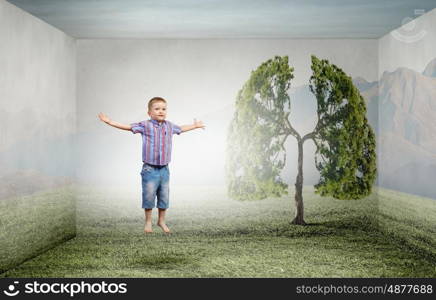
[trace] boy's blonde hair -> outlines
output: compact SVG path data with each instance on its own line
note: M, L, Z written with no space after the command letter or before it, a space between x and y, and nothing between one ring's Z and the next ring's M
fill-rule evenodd
M166 104L167 103L165 99L161 97L153 97L153 98L149 100L148 105L148 110L150 111L152 107L153 104L158 102L162 102Z

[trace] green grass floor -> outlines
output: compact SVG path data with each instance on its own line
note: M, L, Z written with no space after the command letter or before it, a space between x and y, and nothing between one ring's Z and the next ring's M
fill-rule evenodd
M73 189L69 186L66 186L53 189L39 191L30 195L25 195L4 199L0 199L0 274L3 270L7 270L61 243L72 238L76 235L75 210L75 200Z
M79 189L77 208L77 237L32 259L0 275L0 277L432 277L436 277L434 245L435 214L429 214L430 220L422 222L409 214L407 224L401 224L402 212L398 212L395 218L401 226L389 228L379 219L388 208L383 201L396 201L394 196L384 191L361 200L344 201L318 197L309 186L304 188L304 196L307 227L290 225L294 212L292 191L289 196L258 201L239 202L228 199L223 187L175 186L171 189L171 206L167 214L167 222L173 233L167 236L155 225L153 234L143 235L144 218L140 205L140 193L112 187L102 189L83 187ZM407 236L402 235L403 226L420 236L421 244L407 241ZM424 209L434 209L435 202L424 202ZM398 201L399 205L411 204ZM419 205L417 197L413 204Z

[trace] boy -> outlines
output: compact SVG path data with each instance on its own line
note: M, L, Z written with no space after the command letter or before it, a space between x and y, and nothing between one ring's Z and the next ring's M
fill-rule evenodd
M165 120L167 112L167 105L166 100L160 97L154 97L148 103L148 113L150 120L143 121L126 125L115 122L109 119L105 114L101 113L97 116L105 123L119 129L131 131L134 133L141 133L143 142L142 151L142 156L143 164L141 173L142 181L142 207L145 211L145 224L144 233L152 233L152 210L155 206L155 200L157 196L158 220L157 224L166 234L171 232L165 222L165 216L166 210L169 206L169 173L168 164L171 158L172 138L172 134L177 134L199 128L205 128L203 122L194 120L194 124L179 126Z

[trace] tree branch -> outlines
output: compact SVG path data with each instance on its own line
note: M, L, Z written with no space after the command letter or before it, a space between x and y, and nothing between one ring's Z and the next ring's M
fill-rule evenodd
M301 139L301 137L299 133L294 129L289 120L290 111L285 114L285 124L290 135L293 135L299 142Z
M315 138L317 131L313 131L313 132L306 134L302 139L303 144L304 142L304 141L308 139L312 139L313 140Z
M304 143L304 141L308 139L312 139L317 146L318 146L315 140L315 138L318 133L319 128L320 124L320 120L319 113L317 113L317 123L313 131L312 132L307 134L302 138L302 142Z
M284 152L284 166L286 163L286 150L284 146L285 143L289 134L285 134L285 135L279 145L280 147ZM277 152L277 153L273 160L274 162L277 159L279 152Z
M285 167L286 164L286 151L284 145L287 139L288 135L286 135L283 139L280 145L282 149L284 152L284 159L283 161Z

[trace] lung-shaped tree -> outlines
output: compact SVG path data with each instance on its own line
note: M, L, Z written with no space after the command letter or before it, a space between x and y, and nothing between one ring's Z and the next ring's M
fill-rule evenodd
M320 173L320 180L315 186L315 192L323 196L331 196L338 199L359 199L370 194L376 175L375 135L367 120L365 102L350 78L341 69L325 60L320 60L312 55L312 74L309 86L317 101L317 124L312 132L302 136L296 131L289 121L289 117L292 112L291 101L288 93L293 77L293 68L289 66L287 56L281 57L277 56L260 65L252 74L237 95L235 113L228 132L226 171L229 196L236 199L260 199L272 196L280 196L287 193L287 185L280 176L286 163L285 141L290 136L295 136L298 146L298 160L295 196L296 212L292 224L305 225L302 191L303 185L303 143L310 138L316 145L315 164Z

